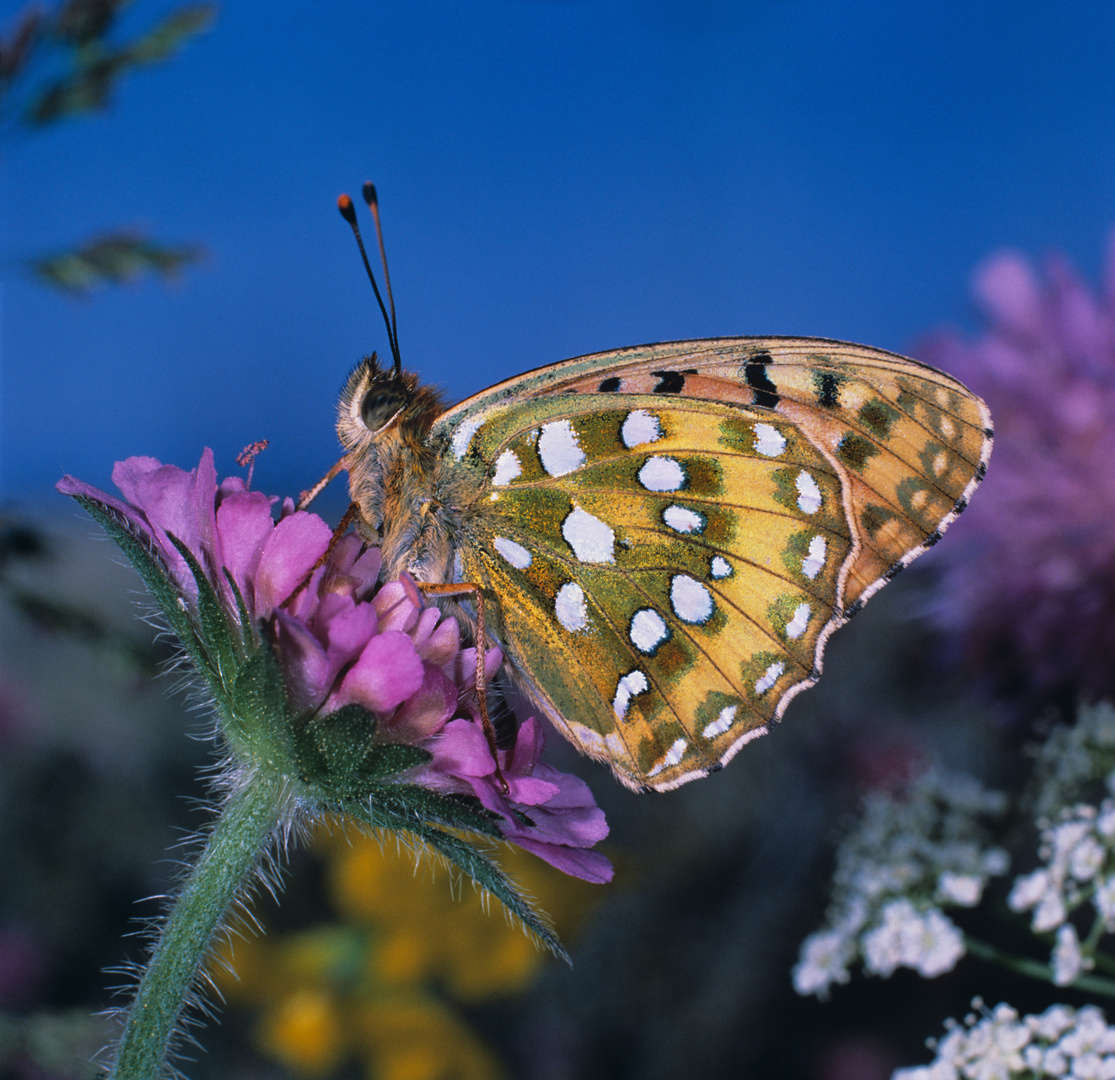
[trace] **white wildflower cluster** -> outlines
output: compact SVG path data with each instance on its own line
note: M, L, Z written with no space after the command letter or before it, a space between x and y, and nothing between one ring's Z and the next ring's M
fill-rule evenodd
M1055 982L1059 985L1071 984L1083 969L1092 967L1092 961L1082 948L1075 928L1069 920L1073 913L1090 903L1095 934L1115 931L1115 800L1108 798L1098 807L1082 804L1063 809L1056 824L1048 824L1042 829L1039 854L1043 864L1032 872L1017 878L1008 899L1009 907L1018 912L1032 911L1031 926L1038 933L1056 931L1056 942L1052 956Z
M1037 819L1054 819L1061 808L1079 801L1087 795L1089 786L1099 789L1099 781L1103 781L1109 794L1115 795L1115 708L1107 702L1079 708L1075 724L1056 726L1042 745L1033 751L1036 764L1034 814Z
M1040 1014L1023 1016L1005 1003L987 1011L977 999L973 1004L979 1013L967 1016L963 1024L951 1021L946 1024L947 1034L939 1040L929 1040L937 1055L928 1066L898 1069L891 1080L1037 1080L1048 1077L1062 1077L1068 1080L1115 1080L1115 1029L1107 1024L1102 1012L1092 1005L1078 1009L1056 1004Z
M989 878L1007 873L1009 862L1006 852L990 843L989 819L999 816L1007 809L1004 794L982 788L974 779L930 769L911 783L900 797L876 793L867 797L862 818L838 849L832 901L826 915L826 927L806 938L792 976L797 993L825 998L833 984L848 982L852 963L861 958L865 971L887 977L899 967L909 967L930 978L952 969L965 951L962 933L942 909L949 907L972 907L979 903Z

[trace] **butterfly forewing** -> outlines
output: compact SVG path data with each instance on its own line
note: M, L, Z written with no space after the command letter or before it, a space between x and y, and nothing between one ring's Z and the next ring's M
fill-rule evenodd
M469 479L477 497L456 538L457 579L479 585L489 599L490 623L521 682L560 729L589 755L609 761L621 779L634 787L671 788L722 764L783 711L794 694L817 679L827 636L888 579L931 544L965 504L985 467L991 443L985 405L950 377L894 355L853 345L810 339L720 339L639 347L564 362L508 381L451 409L436 422L430 439Z

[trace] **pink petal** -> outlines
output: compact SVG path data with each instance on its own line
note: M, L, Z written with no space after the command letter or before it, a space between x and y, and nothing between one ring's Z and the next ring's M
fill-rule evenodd
M460 631L457 619L451 616L446 616L441 619L434 631L419 649L423 659L447 670L447 675L453 670L452 666L460 647Z
M457 719L446 724L439 735L428 747L434 756L429 768L453 776L465 778L492 776L495 771L495 764L485 736L480 725L466 719Z
M235 580L250 610L255 610L254 576L266 541L275 527L271 514L271 500L261 493L243 492L224 498L217 510L217 527L220 538L223 563Z
M534 854L569 876L574 876L593 883L605 884L613 879L614 869L611 863L605 856L594 851L536 841L527 836L521 836L514 839L516 845Z
M327 549L332 535L329 526L317 516L306 512L297 513L280 521L266 541L261 553L256 580L256 596L259 613L266 613L283 603Z
M377 630L377 619L374 611L369 604L357 604L351 597L333 594L323 597L311 621L312 628L324 638L329 653L339 667L358 657Z
M402 631L409 631L417 624L420 612L420 605L416 603L412 591L401 581L394 581L383 585L373 602L383 628Z
M279 655L292 713L296 715L321 705L336 678L336 669L321 644L302 622L280 609L272 615L273 639Z
M338 697L344 701L354 701L379 714L387 714L420 689L424 678L424 666L407 634L396 631L385 631L373 637L343 680Z
M439 669L426 663L423 684L417 692L409 696L403 704L379 728L383 741L398 742L415 745L438 732L452 716L456 708L458 699L458 689Z

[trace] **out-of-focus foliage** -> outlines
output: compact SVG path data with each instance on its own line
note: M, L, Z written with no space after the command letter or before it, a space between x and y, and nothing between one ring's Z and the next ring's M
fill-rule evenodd
M109 109L124 78L132 71L169 61L191 39L210 26L215 16L214 5L203 3L186 4L166 16L151 28L124 40L119 33L120 15L132 0L67 0L49 12L34 4L26 7L0 36L0 133L8 136L16 130L31 134L62 121ZM97 286L131 281L148 272L167 278L200 257L201 249L192 245L164 245L134 231L117 230L93 236L71 250L27 261L39 282L71 294L86 295Z
M224 948L213 976L227 1004L256 1012L255 1041L261 1052L301 1077L325 1077L355 1059L373 1080L452 1076L494 1080L505 1073L496 1056L469 1024L463 1011L487 1001L522 993L551 961L494 905L479 902L475 892L428 859L390 848L372 836L338 829L320 831L313 847L324 858L327 893L339 920L301 930L235 940ZM565 876L532 856L509 850L506 863L517 879L550 912L565 937L600 897L583 881Z
M76 249L29 261L31 268L40 281L63 291L85 296L99 285L123 283L137 279L145 272L155 273L164 278L174 278L184 266L199 259L203 249L193 245L175 246L160 245L130 230L95 236Z
M143 34L119 43L110 40L120 13L132 0L68 0L51 13L31 5L18 15L0 45L0 117L6 124L19 123L35 129L91 111L103 111L109 106L119 83L129 71L169 60L191 38L210 26L216 14L211 4L190 4L176 10Z
M34 1077L72 1078L76 1080L92 1080L98 1073L90 1059L105 1039L105 1024L97 1018L89 1017L82 1009L57 1012L42 1011L23 1016L0 1012L0 1075L28 1080Z

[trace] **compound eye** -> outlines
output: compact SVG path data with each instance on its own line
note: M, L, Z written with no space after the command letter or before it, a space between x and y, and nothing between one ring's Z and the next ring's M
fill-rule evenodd
M387 424L407 402L406 394L400 388L392 386L372 389L365 396L361 405L361 419L365 427L372 432L377 432Z

